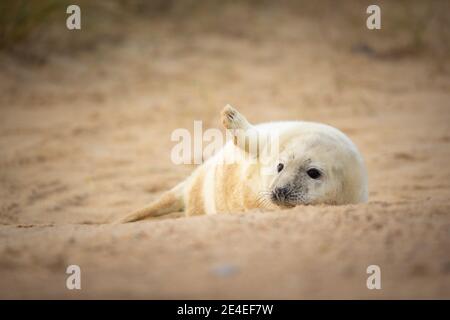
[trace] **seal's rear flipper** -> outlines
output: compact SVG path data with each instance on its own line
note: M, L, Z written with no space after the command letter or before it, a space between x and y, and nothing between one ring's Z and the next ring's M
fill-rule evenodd
M114 222L116 224L132 222L138 221L147 218L152 217L156 217L175 212L184 210L184 200L183 198L184 182L183 182L178 185L172 189L166 192L158 199L153 202L147 207L132 213L124 217L119 219Z

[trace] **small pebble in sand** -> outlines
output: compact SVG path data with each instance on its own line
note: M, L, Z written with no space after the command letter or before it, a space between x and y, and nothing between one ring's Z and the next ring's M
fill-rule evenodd
M214 267L212 270L215 275L222 277L228 277L233 275L239 272L239 268L237 266L230 264L221 264L221 265Z

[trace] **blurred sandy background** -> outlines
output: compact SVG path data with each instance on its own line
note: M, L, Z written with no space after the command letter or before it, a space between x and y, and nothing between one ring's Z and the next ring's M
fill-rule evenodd
M0 4L0 156L0 298L289 298L450 298L450 3L446 1L282 1L275 4L271 1L78 1L82 12L82 31L68 31L65 26L67 1L7 1ZM204 128L220 127L219 112L227 102L238 108L253 122L298 119L328 123L344 131L360 147L369 171L370 202L364 205L303 207L282 211L156 220L116 226L103 223L139 208L187 176L194 167L175 165L170 160L172 130L183 127L193 131L193 120L204 120ZM82 290L68 291L65 286L67 265L78 264L82 271ZM382 30L366 30L367 5L377 3L382 9ZM366 268L373 263L382 267L382 290L366 289Z

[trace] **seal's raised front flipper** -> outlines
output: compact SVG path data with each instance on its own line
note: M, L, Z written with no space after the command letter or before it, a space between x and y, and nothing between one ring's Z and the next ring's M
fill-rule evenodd
M244 115L228 104L221 112L221 117L224 128L230 131L232 135L234 145L254 157L258 159L265 153L271 154L274 150L278 150L279 142L279 138L276 131L262 131L257 129L257 127L248 122Z
M222 110L221 114L222 122L225 129L230 130L233 136L233 141L236 146L246 152L257 156L259 151L258 138L257 132L251 124L247 120L244 115L240 113L235 109L229 105L228 105Z
M171 213L180 211L184 210L184 199L183 195L184 187L184 181L172 189L166 192L159 198L150 204L148 207L141 209L115 221L115 223L124 223L133 222L145 219L151 217L156 217Z

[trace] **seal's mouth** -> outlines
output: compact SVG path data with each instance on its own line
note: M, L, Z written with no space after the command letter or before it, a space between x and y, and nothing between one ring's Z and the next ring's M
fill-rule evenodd
M271 202L279 207L284 208L292 208L294 207L298 204L290 198L290 192L283 188L276 188L271 194Z

